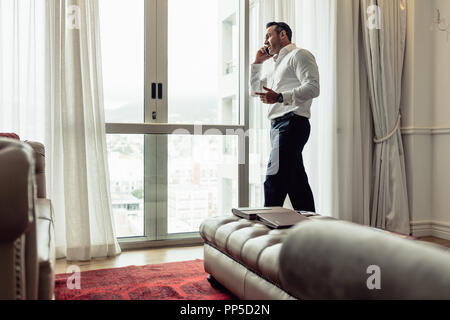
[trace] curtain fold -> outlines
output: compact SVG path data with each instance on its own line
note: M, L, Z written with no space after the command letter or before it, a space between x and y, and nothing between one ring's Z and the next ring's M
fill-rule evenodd
M362 25L360 13L360 0L341 0L337 2L336 51L336 70L337 78L336 82L337 138L337 175L338 185L335 192L338 193L338 211L337 218L365 225L370 225L370 202L372 190L373 126L368 89L364 52L362 44Z
M48 92L47 101L50 129L47 133L47 138L52 146L50 162L51 171L50 178L50 192L54 204L56 217L55 221L57 257L67 256L67 260L82 261L97 257L113 256L121 252L115 234L110 197L102 85L101 58L99 30L98 0L60 1L47 0L47 41L48 65L52 67L47 74Z
M365 23L362 28L371 104L374 122L375 140L375 145L373 162L374 178L371 214L371 222L372 226L406 234L410 234L410 222L403 146L400 128L400 110L401 88L406 38L406 0L361 0L361 12L362 18Z

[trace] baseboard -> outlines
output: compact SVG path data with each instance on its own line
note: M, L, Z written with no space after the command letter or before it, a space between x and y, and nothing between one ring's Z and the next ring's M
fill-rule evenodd
M430 221L414 221L410 223L411 227L411 231L413 236L417 237L421 237L432 236L432 222Z
M450 223L433 221L412 221L411 224L412 235L416 237L422 237L431 236L443 239L450 240Z
M443 239L450 240L450 225L449 223L437 222L439 223L434 223L433 228L433 236Z

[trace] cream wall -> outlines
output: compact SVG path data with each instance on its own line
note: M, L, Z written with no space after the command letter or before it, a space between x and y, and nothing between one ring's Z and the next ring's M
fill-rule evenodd
M435 9L439 7L443 16L450 20L450 0L408 0L408 32L402 103L402 130L404 141L408 189L410 201L411 221L413 234L419 236L432 235L450 239L450 107L450 56L450 43L446 39L446 34L430 29Z
M432 163L433 173L433 192L432 199L433 203L432 220L436 225L435 230L436 235L443 237L449 238L450 222L450 34L447 40L447 33L435 31L433 39L434 41L434 50L433 54L434 70L434 108L433 127L435 128L433 136L433 159ZM450 25L450 0L434 0L435 7L440 9L442 18L445 18Z
M447 41L447 34L444 32L433 31L434 49L434 90L435 102L434 125L438 128L450 128L450 35ZM439 8L441 12L441 16L446 19L449 26L450 26L450 0L435 0L435 8Z

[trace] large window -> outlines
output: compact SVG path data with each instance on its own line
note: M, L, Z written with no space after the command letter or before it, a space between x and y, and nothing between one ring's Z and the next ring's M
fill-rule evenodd
M116 231L118 237L137 237L144 236L144 171L144 139L143 135L107 135L108 156L110 171L110 187Z
M100 0L101 33L105 110L112 202L117 234L122 239L120 243L198 237L199 224L207 217L221 215L240 205L248 205L248 164L243 162L248 156L246 139L241 139L237 136L248 129L245 115L249 112L246 96L248 73L245 68L245 49L240 44L245 41L245 12L248 0Z
M217 216L230 211L231 207L238 205L237 190L238 175L237 142L236 136L185 136L173 135L168 137L168 197L167 211L168 215L168 233L197 232L201 222L207 217Z

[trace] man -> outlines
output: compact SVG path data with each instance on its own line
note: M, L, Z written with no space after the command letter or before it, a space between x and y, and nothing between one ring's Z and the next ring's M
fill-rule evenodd
M251 67L251 87L253 96L258 96L264 104L270 105L268 117L271 122L271 138L272 150L269 161L264 189L266 207L277 206L283 206L287 193L295 210L299 210L315 212L314 199L303 164L302 151L309 138L310 130L311 105L314 98L318 97L320 92L319 73L314 56L307 50L297 48L292 42L292 32L287 23L271 22L267 24L267 32L264 46L257 52L255 60ZM262 79L262 64L273 57L275 64L273 73Z

